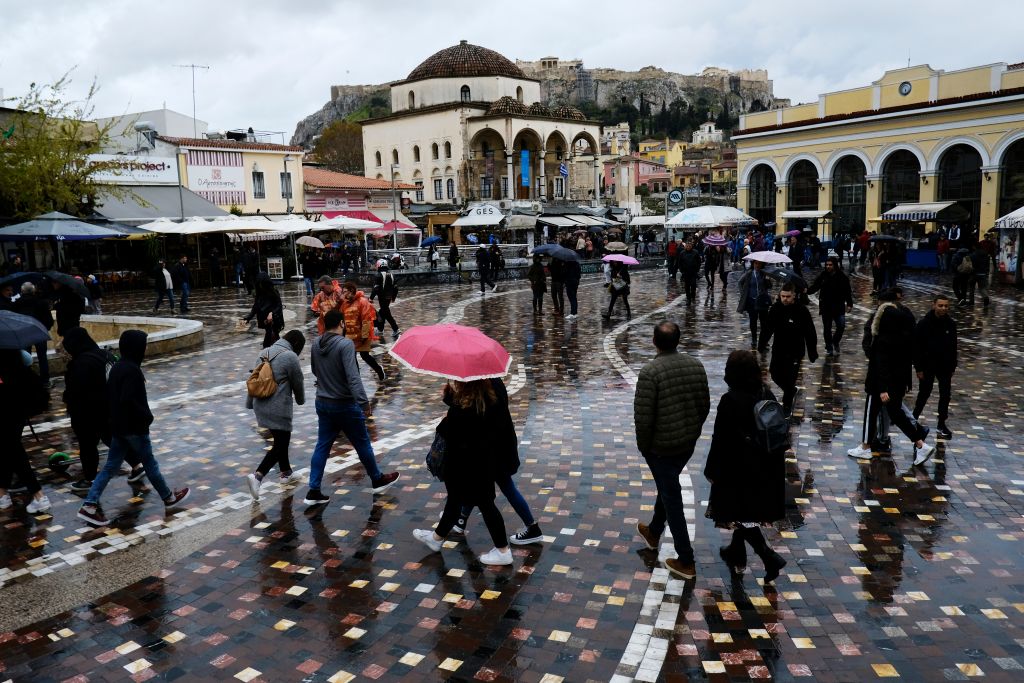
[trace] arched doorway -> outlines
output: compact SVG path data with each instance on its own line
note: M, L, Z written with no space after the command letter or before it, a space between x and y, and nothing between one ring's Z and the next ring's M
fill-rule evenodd
M937 200L942 201L955 201L968 212L969 216L966 222L972 231L978 228L980 212L982 175L981 169L982 159L978 151L969 145L957 144L945 151L939 163L939 188Z
M792 211L816 211L818 207L818 171L810 161L804 159L797 162L790 171L788 179L789 187L787 210ZM817 223L816 219L787 219L787 229L802 229L808 226L816 231Z
M776 179L774 171L767 164L759 164L751 173L748 188L748 214L759 221L763 227L768 223L776 221L776 210L777 196Z
M478 132L471 140L466 182L469 199L489 200L502 198L500 180L505 171L505 145L503 137L493 129L487 128ZM448 149L446 141L444 149Z
M523 129L515 137L513 143L513 164L512 181L515 185L512 189L511 196L517 199L527 199L538 198L540 193L537 184L539 177L539 164L543 162L540 158L541 139L537 133L530 129Z
M921 168L917 157L910 150L898 150L888 157L883 164L882 175L881 211L884 213L901 203L914 203L919 201L920 195L920 174Z
M862 160L856 156L850 155L842 158L836 166L832 178L832 210L835 215L834 232L857 235L864 229L866 220L866 169Z
M1000 188L1000 199L998 216L1003 216L1024 206L1024 138L1012 144L1006 151L999 163L1001 175Z

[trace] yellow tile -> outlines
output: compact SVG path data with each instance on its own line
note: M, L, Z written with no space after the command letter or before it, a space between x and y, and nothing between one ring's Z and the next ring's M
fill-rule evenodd
M326 680L329 683L349 683L355 679L355 675L343 670L342 669Z
M718 643L730 643L734 641L730 633L726 633L711 633L713 642Z
M735 603L731 602L727 602L723 601L724 602L718 602L717 606L720 611L736 611L737 609Z
M300 586L293 586L287 590L286 594L294 596L298 596L303 594L308 590L306 587Z
M170 644L173 644L178 642L187 636L179 631L175 631L163 637L164 641Z
M815 649L815 646L811 638L800 637L792 639L795 647L799 649Z
M557 630L553 630L547 639L557 642L567 642L571 636L571 632Z
M378 575L383 578L391 578L397 574L397 570L386 569L379 571Z
M961 672L967 676L983 676L985 675L978 665L971 663L957 663L956 666Z
M366 631L357 627L352 627L344 633L343 636L354 640L359 638L366 633Z
M926 593L919 591L909 591L906 595L916 601L926 601L930 600Z
M272 564L270 568L278 569L282 569L290 565L290 563L286 561L279 561Z
M453 568L447 572L447 575L454 578L461 578L465 574L465 570L461 569L457 569Z
M444 660L438 667L439 668L448 671L454 672L462 665L463 661L455 659L449 657Z
M766 629L749 629L748 632L753 639L769 639L770 635Z
M235 674L234 678L235 678L246 683L261 675L261 672L252 668L247 668Z
M964 612L960 608L956 606L942 606L941 608L942 612L949 616L964 616Z
M115 648L115 649L119 654L124 655L139 649L140 645L139 645L133 641L129 641L122 644Z
M369 582L365 580L353 580L349 585L350 587L357 588L361 588L366 586Z
M408 652L398 661L409 666L415 666L423 660L425 656L412 652Z
M720 661L703 661L702 666L707 674L721 674L726 672L724 663Z
M389 582L381 585L381 590L389 592L392 592L398 589L402 585L394 582Z
M59 636L63 638L67 638L74 635L74 631L68 628L63 628L56 632Z
M152 666L145 658L141 658L123 666L123 668L132 674L136 674Z
M570 568L568 566L556 564L552 568L552 572L558 573L562 573L564 574L568 572Z
M593 589L593 593L604 595L610 595L612 590L610 586L596 585Z
M486 590L481 593L481 599L487 600L494 599L500 596L502 594L498 591L490 590Z
M564 680L564 678L551 673L547 673L540 679L540 683L562 683Z
M622 606L625 602L625 598L621 596L609 596L606 602L610 605L617 606Z
M295 622L285 619L281 619L274 625L274 629L280 631L285 631L295 625Z
M981 613L990 619L1005 619L1008 617L1001 610L997 609L980 609Z
M889 664L872 664L872 667L878 677L899 677L899 674L893 666Z
M447 593L442 599L444 602L453 603L453 604L459 602L463 597L461 594Z

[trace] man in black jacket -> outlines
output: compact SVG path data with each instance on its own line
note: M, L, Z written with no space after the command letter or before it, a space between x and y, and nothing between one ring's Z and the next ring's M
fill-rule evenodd
M25 282L20 287L21 297L12 304L12 311L32 317L49 330L53 327L54 322L49 303L45 298L38 296L35 285L30 282ZM37 355L40 379L45 383L49 383L50 379L49 374L47 352L47 343L34 345Z
M773 336L772 355L769 371L773 380L783 391L783 407L787 416L792 414L794 401L797 391L797 380L805 353L812 363L819 357L816 349L817 337L811 316L805 305L797 301L796 287L791 283L787 283L782 286L778 300L769 309L766 326L762 333L761 345L766 347Z
M85 309L85 300L68 286L53 282L56 293L54 308L58 336L63 337L68 330L80 326L80 321Z
M190 488L171 491L162 475L152 451L149 430L153 417L148 404L145 377L141 367L147 343L147 334L139 330L126 330L120 335L119 344L121 358L112 368L106 385L111 441L106 463L95 479L76 517L94 526L106 526L108 522L99 504L100 498L111 478L119 472L127 454L132 453L139 458L149 480L163 501L167 511L176 508L189 497Z
M917 324L914 338L913 361L919 383L919 388L913 413L915 419L920 417L931 393L934 381L938 380L939 398L937 432L944 440L952 439L952 434L947 425L952 376L958 364L958 352L957 325L950 315L950 299L941 294L935 298L932 308Z
M248 293L252 295L259 270L259 258L254 246L249 246L247 250L243 253L241 261L243 269L244 284Z
M807 294L819 293L819 312L822 322L826 356L838 355L840 342L846 325L845 315L852 311L853 306L851 285L848 276L843 272L839 258L835 256L829 256L825 264L825 268L815 279L808 289Z
M184 314L191 311L188 304L191 286L191 278L189 269L187 264L188 260L188 256L182 255L172 271L172 280L175 287L179 289L180 293L180 312Z
M699 253L694 249L693 240L691 239L685 242L683 251L679 253L677 258L678 264L685 290L686 302L691 305L695 300L697 284L701 263L701 258Z
M475 258L477 265L478 273L480 280L480 293L482 296L485 292L485 286L490 286L492 292L498 292L498 285L491 280L491 275L493 266L490 253L484 245L481 243L475 253Z
M371 303L378 296L380 300L380 309L377 316L376 326L382 335L385 323L390 324L393 334L393 340L397 341L400 334L399 327L390 310L390 305L397 299L398 288L393 275L389 271L387 264L382 259L378 266L378 273L369 298Z
M988 289L990 268L992 260L989 252L985 247L983 241L979 241L970 256L973 267L973 274L968 283L969 287L968 294L968 304L973 306L975 302L975 289L979 290L981 295L984 308L988 307L990 302Z

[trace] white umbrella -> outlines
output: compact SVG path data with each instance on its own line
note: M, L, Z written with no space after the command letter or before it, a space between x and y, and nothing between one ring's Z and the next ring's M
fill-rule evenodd
M324 220L314 224L313 231L322 231L335 229L340 230L365 230L380 227L381 223L360 219L353 218L343 215L339 215L332 218Z
M1000 218L996 222L996 227L1004 229L1019 229L1024 228L1024 207L1022 207Z
M793 263L789 256L773 251L757 251L743 257L746 261L759 261L768 264L772 264Z
M314 237L308 235L304 235L296 239L295 242L298 245L306 246L321 249L325 246L322 241Z
M172 221L166 218L162 218L139 226L141 228L159 234L185 234L183 230L183 223Z
M688 208L672 217L665 223L666 227L701 229L747 225L756 225L758 220L733 207L708 205Z

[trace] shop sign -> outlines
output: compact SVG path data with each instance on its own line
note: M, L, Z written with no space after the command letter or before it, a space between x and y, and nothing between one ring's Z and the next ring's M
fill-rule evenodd
M177 185L178 179L175 158L169 157L93 154L87 156L87 164L97 167L90 177L97 183L112 184L147 185L160 184Z
M188 175L189 189L212 192L217 191L245 191L244 168L239 166L202 166L188 165Z

